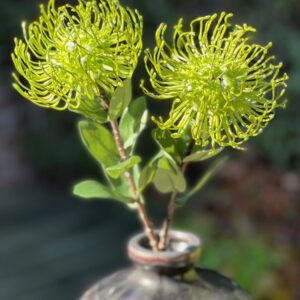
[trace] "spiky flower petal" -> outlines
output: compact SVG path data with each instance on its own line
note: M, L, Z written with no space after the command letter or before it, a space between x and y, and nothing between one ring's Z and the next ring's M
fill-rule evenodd
M99 90L110 95L117 86L122 84L123 80L131 77L137 63L142 46L142 19L138 12L121 6L118 0L78 0L76 7L68 4L57 8L54 0L50 0L47 9L41 4L41 15L39 19L27 26L23 23L23 32L25 40L15 39L15 48L12 57L16 69L21 76L13 75L15 80L14 87L26 98L38 105L44 107L49 107L61 110L68 108L75 109L79 106L81 99L93 99L99 94Z
M275 108L284 106L285 102L282 98L285 91L287 74L280 75L281 63L273 64L274 56L267 56L272 43L263 46L249 42L251 34L255 29L245 24L232 27L228 20L233 14L222 13L195 19L191 22L189 31L183 31L183 22L182 18L174 28L172 44L170 45L165 41L164 36L166 25L162 23L156 32L156 46L153 53L146 49L145 56L145 65L150 78L150 82L156 94L149 91L142 82L141 86L146 94L157 99L173 99L172 107L169 115L169 119L165 121L161 118L154 120L161 129L171 130L173 138L178 138L185 132L190 131L192 137L198 145L211 148L229 146L237 148L250 137L259 134L273 117Z

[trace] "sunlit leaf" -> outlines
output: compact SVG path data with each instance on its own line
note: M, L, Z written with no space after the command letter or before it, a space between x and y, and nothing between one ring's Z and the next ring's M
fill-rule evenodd
M129 106L124 112L121 118L120 123L120 130L121 136L123 140L125 149L131 148L132 151L139 135L145 127L147 121L148 113L146 105L146 101L144 97L140 97L135 100L131 102Z
M113 120L119 117L127 107L129 104L131 100L132 96L131 79L127 79L123 82L123 86L118 87L115 91L110 100L109 110L109 114L110 120Z
M193 162L206 160L211 158L219 154L224 148L220 147L222 148L206 150L200 150L193 153L184 158L183 162Z
M113 191L108 187L96 181L92 180L86 180L76 184L73 188L73 194L82 198L89 199L114 199L115 195Z
M106 171L110 177L114 178L118 178L119 177L134 166L135 165L141 162L141 157L139 156L133 156L124 161L120 162L117 164L113 166L106 168Z
M178 163L181 164L184 157L188 147L189 142L191 142L184 135L181 137L177 139L172 138L170 132L167 130L162 130L158 128L152 131L152 135L155 141L157 142L161 149L165 154L167 156Z
M113 137L110 131L103 126L94 122L88 121L79 121L79 130L81 138L84 144L92 156L100 163L106 166L113 166L119 162L119 154Z

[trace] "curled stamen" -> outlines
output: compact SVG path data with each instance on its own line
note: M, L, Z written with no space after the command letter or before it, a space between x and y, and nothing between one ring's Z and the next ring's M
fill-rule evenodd
M229 146L237 148L251 137L258 135L274 116L274 110L285 105L286 101L283 97L288 76L281 73L282 63L274 64L274 56L267 56L272 44L270 43L264 46L249 43L250 38L249 33L255 32L255 29L245 24L232 26L228 21L233 15L224 13L194 19L190 24L189 31L184 31L182 18L175 27L171 44L167 43L164 38L166 24L161 24L156 32L156 46L153 52L146 50L144 60L154 92L150 92L142 81L141 86L144 92L151 97L159 99L175 99L169 114L169 118L165 121L160 118L153 118L160 128L171 131L173 137L177 138L188 131L197 144L207 148L209 144L211 148Z
M138 12L122 6L118 0L93 0L89 1L79 0L77 6L65 5L57 8L54 0L49 0L48 6L40 5L41 16L38 20L28 25L22 23L24 40L15 39L15 46L12 59L20 78L14 73L15 82L13 86L23 96L39 106L55 108L60 110L69 108L74 110L79 107L81 99L92 100L99 94L99 87L109 95L126 79L131 77L136 67L142 46L142 19Z

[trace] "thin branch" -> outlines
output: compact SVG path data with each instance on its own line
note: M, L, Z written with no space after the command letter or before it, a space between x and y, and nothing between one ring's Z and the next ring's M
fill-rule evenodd
M127 180L131 193L131 195L137 206L137 210L141 221L144 227L145 232L149 240L150 245L154 252L158 252L158 242L156 236L154 232L153 226L148 217L145 208L144 204L140 200L136 188L132 174L127 170L124 174ZM126 160L127 156L126 152L123 146L118 125L116 121L111 121L110 123L115 141L120 155L121 160Z
M167 245L168 234L171 227L176 209L176 200L178 193L179 192L173 192L170 197L168 204L167 211L167 215L164 221L161 229L159 235L159 240L158 249L161 251L165 250ZM189 155L192 151L194 146L194 141L191 141L186 151L185 156L185 157ZM183 163L181 166L181 173L185 173L188 163Z
M125 171L124 175L127 180L130 190L131 196L134 201L136 205L138 214L140 219L142 223L146 234L149 240L149 243L153 251L158 252L158 241L156 236L154 232L153 226L148 216L144 205L141 201L136 188L132 173L129 171ZM124 148L117 121L110 121L110 124L114 138L121 160L123 161L127 159L127 154ZM109 102L105 94L101 92L103 98L104 106L107 110L109 107Z

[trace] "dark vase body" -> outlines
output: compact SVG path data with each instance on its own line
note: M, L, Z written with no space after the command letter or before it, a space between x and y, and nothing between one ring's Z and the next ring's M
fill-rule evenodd
M199 257L201 248L199 239L194 235L177 231L172 231L170 235L170 250L162 252L154 253L145 246L146 240L143 234L132 237L128 245L128 255L135 264L134 266L117 272L101 280L93 286L82 296L81 300L252 300L251 296L244 290L239 287L236 283L214 271L195 267L194 264Z

